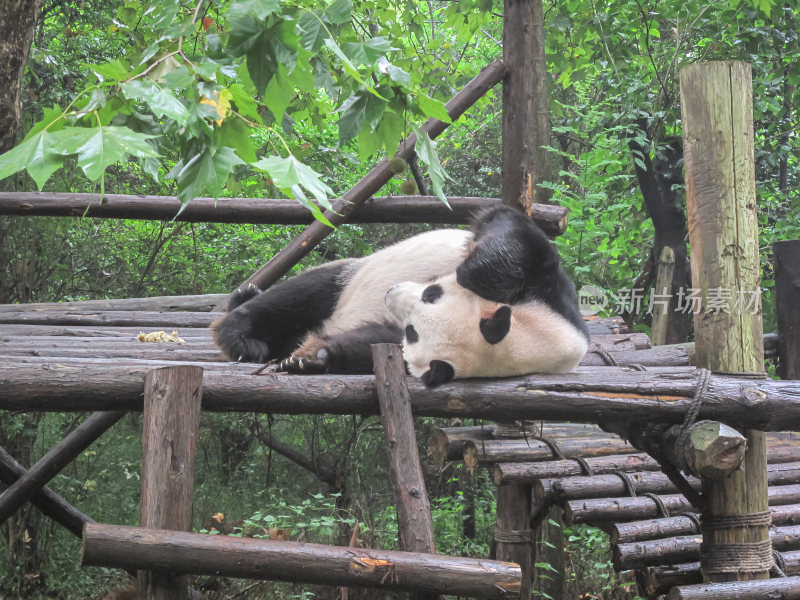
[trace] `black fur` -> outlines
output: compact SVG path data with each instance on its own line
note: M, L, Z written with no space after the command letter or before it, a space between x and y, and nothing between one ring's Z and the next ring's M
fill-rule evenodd
M505 304L497 309L491 318L485 318L480 320L479 327L482 334L487 342L492 345L500 342L509 333L511 322L511 308Z
M429 364L430 369L421 376L423 383L428 387L433 387L447 382L453 379L455 372L453 366L446 362L439 360L432 360Z
M422 295L421 300L425 303L433 304L441 298L443 294L443 290L441 286L437 284L432 284L425 288Z
M325 344L318 352L315 360L301 359L290 357L282 361L280 365L280 369L292 373L372 373L374 370L371 345L379 343L400 343L404 337L401 327L393 322L386 321L382 323L371 323L343 333L332 336L319 338Z
M408 324L405 329L405 339L407 343L411 344L415 343L419 341L419 336L416 330L412 324Z
M536 300L541 301L563 316L589 339L588 329L579 311L575 286L561 267L557 252L543 232L519 210L506 206L497 206L478 215L474 229L473 249L457 270L457 280L460 285L486 299L512 305Z
M237 290L232 296L230 303L234 308L212 325L216 342L227 356L233 361L260 362L287 357L299 345L309 332L319 327L323 321L332 314L342 290L347 281L346 272L350 260L342 260L302 272L295 276L256 295L248 288Z

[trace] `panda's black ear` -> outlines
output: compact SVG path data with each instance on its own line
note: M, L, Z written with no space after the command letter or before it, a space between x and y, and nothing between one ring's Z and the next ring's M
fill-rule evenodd
M430 369L421 376L423 383L428 387L434 387L451 380L454 378L454 368L447 362L439 360L433 360L429 362Z
M504 305L497 309L491 317L481 319L479 324L480 330L486 340L490 344L497 344L507 335L510 329L511 307Z

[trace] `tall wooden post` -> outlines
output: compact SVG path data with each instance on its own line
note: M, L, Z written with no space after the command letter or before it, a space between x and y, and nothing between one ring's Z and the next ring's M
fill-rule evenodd
M145 380L142 447L141 525L146 528L190 531L191 525L195 459L202 387L203 368L194 366L178 365L149 371ZM140 571L137 578L139 598L145 600L183 600L188 597L187 577L152 571Z
M752 106L751 66L740 62L714 62L690 66L681 71L680 76L692 280L695 296L701 297L701 309L695 316L696 364L714 372L733 373L763 373L763 345L760 294L759 254L755 187ZM701 566L706 581L767 578L772 559L768 533L768 514L765 440L763 432L747 430L747 451L742 469L723 479L701 478L704 500ZM748 386L742 383L742 394L748 395Z
M547 85L548 78L545 59L545 39L543 9L541 0L504 0L503 60L509 70L503 85L503 152L502 171L503 203L513 205L521 205L530 214L531 203L548 203L551 193L537 186L540 182L551 179L551 163L545 145L550 145L550 127Z
M779 352L780 364L779 373L782 379L800 379L800 240L777 242L773 244L776 297L776 307L779 337Z

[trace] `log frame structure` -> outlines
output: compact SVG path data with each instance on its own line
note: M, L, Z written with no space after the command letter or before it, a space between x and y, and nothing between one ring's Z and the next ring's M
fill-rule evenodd
M186 596L183 579L162 573L209 573L405 590L427 597L445 593L504 598L529 598L533 559L531 509L560 497L566 523L613 521L622 513L648 519L694 508L659 477L652 459L637 453L592 454L584 440L569 438L583 449L558 455L551 442L539 457L552 459L514 473L498 462L495 467L499 504L496 536L498 555L520 564L436 556L429 521L404 536L403 546L424 552L391 552L197 535L173 530L187 528L185 510L191 490L192 441L184 448L187 468L170 519L154 516L143 492L143 529L96 524L47 488L37 466L27 471L0 449L0 477L14 490L26 482L24 498L40 505L75 534L82 527L84 563L160 571L142 577L148 599ZM697 344L650 349L629 333L612 354L588 353L584 364L647 365L647 372L619 366L584 367L568 375L533 376L494 381L453 382L431 391L416 381L390 377L407 401L402 418L392 417L393 423L411 423L411 415L488 418L503 422L531 419L607 420L682 422L701 383L697 370L683 366L690 362L717 371L753 373L764 365L760 313L749 319L720 326L733 336L707 335L704 326L718 315L700 314ZM378 414L382 389L373 377L254 375L252 366L220 364L213 355L145 352L136 359L125 353L109 359L67 358L53 341L31 342L31 358L0 350L0 410L100 410L108 421L129 411L142 411L147 377L178 359L195 377L188 395L196 404L187 413L189 430L195 430L202 388L202 410L301 413ZM536 184L546 178L546 160L537 139L545 138L546 76L534 74L545 40L534 39L542 19L539 0L506 0L505 46L530 49L517 54L524 62L494 61L446 105L454 120L490 87L504 81L504 184L503 199L456 198L452 214L430 197L380 198L372 197L391 176L387 160L378 165L325 214L332 223L413 222L462 223L478 205L499 202L522 205L549 235L559 235L566 228L566 210L541 204ZM725 62L714 84L725 88L723 109L707 107L704 91L684 97L687 177L693 245L693 271L716 270L716 257L733 248L736 267L720 269L734 278L695 280L707 299L711 290L733 282L758 287L757 236L753 236L752 122L746 124L750 104L749 71L737 64ZM129 335L145 318L152 326L179 327L201 340L212 315L205 311L225 305L227 294L172 305L169 298L155 310L190 311L126 315L133 305L86 303L72 307L41 306L23 310L0 306L0 331L22 333L23 329L93 336L87 327L114 327L119 335ZM735 426L767 430L800 429L800 385L713 374L704 385L699 417L718 419ZM287 201L240 199L197 199L178 220L263 223L310 223L308 228L248 281L265 287L277 280L331 231ZM786 524L772 537L800 545L800 532L793 522L800 499L799 469L780 457L797 456L772 445L769 473L763 434L750 431L746 474L763 473L763 481L750 488L740 512L769 512L776 524ZM172 218L178 206L175 198L109 196L100 204L96 195L0 193L0 214L156 218ZM673 588L669 598L753 597L779 593L800 599L800 586L789 578L743 597L744 584L734 584L730 593L717 586ZM729 182L737 205L714 214L726 225L734 214L736 235L714 247L700 226L711 222L708 210L731 199L708 182ZM577 491L576 464L592 489L618 495L622 488L653 490L648 497L613 496L604 507ZM655 526L675 540L687 535L697 547L696 523L688 516L669 516ZM700 564L689 563L678 575L652 572L652 588L665 593L665 580L680 585L698 583ZM473 446L476 464L496 463L498 458L485 451L495 447L492 433ZM705 481L702 488L724 517L732 509L715 500L728 494ZM729 119L735 123L721 127L734 141L721 143L704 130ZM711 175L702 172L719 157L705 147L709 143L720 150L725 168ZM682 93L703 69L719 69L698 65L682 73ZM705 532L708 543L739 541L736 534ZM434 138L448 125L432 119L421 128ZM413 160L415 137L403 141L397 154ZM315 565L296 573L289 564L305 556ZM767 538L751 526L743 537L746 543ZM440 453L446 460L460 460L448 442ZM720 346L733 358L715 362ZM405 459L420 464L407 444ZM467 448L475 437L469 436L455 445ZM162 465L154 470L163 477L169 470ZM409 540L424 530L424 539ZM786 353L787 337L779 342Z

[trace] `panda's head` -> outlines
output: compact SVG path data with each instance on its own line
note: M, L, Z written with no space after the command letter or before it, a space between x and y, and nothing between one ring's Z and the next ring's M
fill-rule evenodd
M513 306L485 299L460 285L454 273L426 284L403 282L391 287L384 300L390 313L402 324L405 336L403 353L410 372L429 386L439 385L453 379L476 377L504 377L539 372L568 372L578 363L588 349L586 337L568 321L541 302L530 302Z

